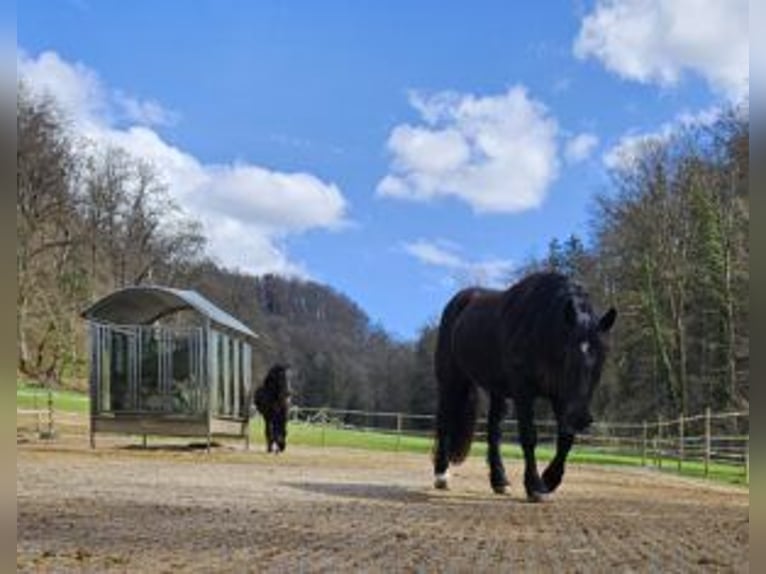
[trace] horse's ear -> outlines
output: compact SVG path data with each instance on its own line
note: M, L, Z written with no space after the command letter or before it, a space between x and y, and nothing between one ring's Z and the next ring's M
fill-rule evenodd
M617 314L616 310L613 306L602 316L598 323L598 327L601 332L608 332L613 326L616 319Z
M565 319L568 325L573 326L577 323L577 311L572 300L571 299L567 301L564 309Z

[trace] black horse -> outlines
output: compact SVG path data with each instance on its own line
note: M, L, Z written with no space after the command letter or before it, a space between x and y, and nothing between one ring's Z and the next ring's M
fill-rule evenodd
M284 451L286 447L287 429L287 422L291 392L287 375L289 366L276 363L269 371L262 384L256 391L254 395L254 404L264 418L265 436L268 452L274 452L278 453Z
M583 288L557 272L541 272L530 275L505 291L471 288L458 292L448 303L441 318L435 355L435 372L438 383L437 433L434 454L435 487L446 490L449 463L459 464L467 456L473 436L477 406L477 387L483 388L489 396L488 432L488 460L491 486L496 493L507 493L509 484L500 453L501 423L507 411L506 399L514 399L518 421L520 440L525 460L524 486L529 500L538 502L558 487L563 477L565 462L576 433L586 429L592 421L589 405L600 376L606 353L604 337L617 318L614 307L600 317L594 314L588 295ZM540 477L535 458L536 435L533 408L536 397L545 397L550 400L558 425L556 455Z

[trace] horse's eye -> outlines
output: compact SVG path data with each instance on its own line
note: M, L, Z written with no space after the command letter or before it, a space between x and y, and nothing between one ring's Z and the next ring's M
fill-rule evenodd
M580 348L583 354L586 355L588 354L590 348L590 344L588 341L584 341L580 343Z

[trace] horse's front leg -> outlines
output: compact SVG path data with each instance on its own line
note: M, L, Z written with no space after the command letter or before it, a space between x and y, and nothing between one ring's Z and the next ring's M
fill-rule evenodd
M525 462L524 484L528 500L532 502L539 502L545 499L548 491L538 472L535 454L537 435L534 423L533 398L523 398L516 401L519 429L520 441L523 451Z
M557 446L555 455L544 471L542 477L544 484L549 492L553 492L561 483L565 470L565 465L568 454L574 442L574 434L565 429L559 408L554 405L554 410L556 414L558 430L557 433Z
M559 428L557 439L557 447L555 456L550 462L544 471L542 477L544 484L549 492L553 492L560 484L564 475L566 459L574 441L574 435L563 431Z
M493 393L490 398L490 404L488 418L488 426L487 439L488 443L487 460L490 471L490 481L493 491L498 494L504 494L508 492L509 483L503 463L501 455L501 425L507 411L507 403L504 397Z
M271 417L264 416L264 425L265 439L267 448L267 452L271 453L273 449L273 433Z

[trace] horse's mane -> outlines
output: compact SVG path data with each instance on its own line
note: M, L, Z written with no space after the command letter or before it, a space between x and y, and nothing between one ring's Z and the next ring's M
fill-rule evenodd
M574 313L576 317L593 320L593 312L588 295L582 286L559 272L538 272L530 275L502 293L503 337L506 349L513 353L528 357L539 357L555 362L560 361L574 325L567 320L567 313Z

